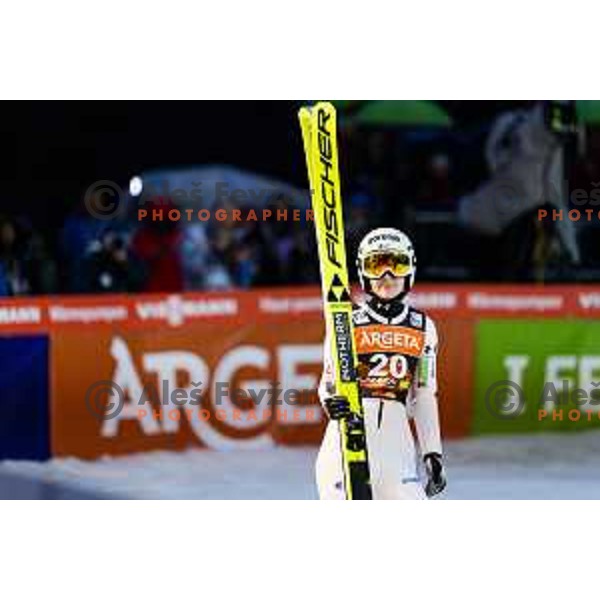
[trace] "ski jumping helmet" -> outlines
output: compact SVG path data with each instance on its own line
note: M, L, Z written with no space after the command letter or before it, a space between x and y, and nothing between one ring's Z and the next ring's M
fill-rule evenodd
M370 279L378 279L388 272L397 277L402 277L404 281L404 288L403 295L407 294L413 286L416 272L416 258L412 242L406 234L394 228L377 228L370 232L364 237L359 245L356 262L360 284L365 291L370 292Z

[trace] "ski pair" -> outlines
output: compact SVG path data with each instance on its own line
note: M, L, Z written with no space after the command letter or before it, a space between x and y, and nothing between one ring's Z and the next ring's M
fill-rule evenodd
M300 108L299 114L309 178L320 266L325 322L331 346L328 350L333 358L335 385L335 395L347 396L353 416L341 421L340 426L345 490L346 498L352 500L372 500L362 401L357 378L357 358L353 334L352 305L350 296L345 244L338 156L336 109L330 102L320 102L313 106Z

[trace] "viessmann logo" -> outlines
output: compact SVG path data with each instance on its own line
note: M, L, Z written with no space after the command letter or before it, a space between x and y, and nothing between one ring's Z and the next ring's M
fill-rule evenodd
M579 293L578 298L579 306L585 309L593 309L600 308L600 293L590 292L592 293Z
M32 323L36 324L41 322L42 318L41 308L34 306L22 306L18 307L0 307L0 324L28 324Z
M136 302L136 310L137 314L142 320L155 319L163 320L172 326L177 326L182 325L186 318L217 316L230 316L238 314L238 301L234 298L218 298L203 300L187 300L177 295L172 295L167 300L155 302L150 301L146 302Z

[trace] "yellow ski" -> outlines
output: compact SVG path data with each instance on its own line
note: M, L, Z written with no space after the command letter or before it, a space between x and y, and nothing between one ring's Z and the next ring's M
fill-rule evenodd
M347 499L372 500L362 403L356 372L357 358L353 334L352 309L347 268L338 160L336 113L334 106L327 102L320 102L314 106L301 108L299 113L309 177L320 264L325 319L331 345L330 351L334 361L336 388L335 393L348 398L353 416L340 422L344 477L344 487Z

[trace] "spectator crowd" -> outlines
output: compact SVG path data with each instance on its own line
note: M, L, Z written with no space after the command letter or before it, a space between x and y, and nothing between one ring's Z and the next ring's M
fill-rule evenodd
M256 221L226 219L203 222L180 223L167 218L167 213L173 206L169 200L160 199L155 210L165 217L139 222L134 217L111 221L99 220L88 213L83 202L76 211L67 216L61 229L53 239L45 239L25 217L0 216L0 296L67 293L82 294L144 292L173 292L197 290L220 290L266 286L314 284L320 281L312 222L290 220ZM289 206L288 200L282 195L272 200L273 213ZM242 207L242 213L251 207Z
M58 231L45 231L24 215L0 216L0 296L69 293L169 292L315 284L320 280L313 224L304 220L211 220L203 222L176 222L167 218L139 221L134 217L108 221L92 217L82 200L77 209L66 215ZM484 157L485 140L489 133L489 123L469 132L433 131L360 130L350 126L340 128L341 168L348 256L351 279L356 274L352 263L361 239L369 229L386 224L404 229L416 242L421 281L492 280L500 271L498 245L461 227L456 217L460 199L474 190L490 173ZM600 133L590 133L587 152L566 166L565 177L573 185L584 188L599 178ZM570 264L566 280L577 278L587 268L588 280L600 280L600 254L596 240L598 226L578 230L583 259L578 271ZM221 206L226 209L271 209L273 213L293 207L290 198L278 193L261 206ZM173 205L171 199L161 197L158 209L166 214ZM526 269L517 277L509 272L505 280L526 280L531 275ZM524 246L521 236L511 245Z

